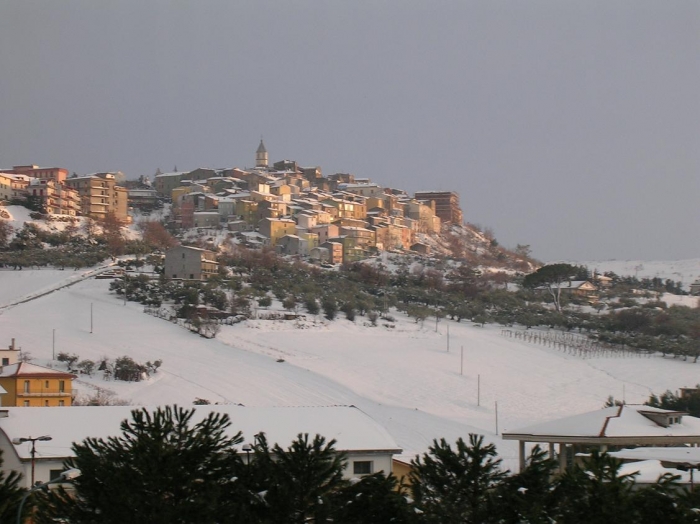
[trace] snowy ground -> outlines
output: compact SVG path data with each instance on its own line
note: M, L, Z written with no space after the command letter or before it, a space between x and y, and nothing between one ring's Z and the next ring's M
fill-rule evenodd
M571 263L588 267L591 271L596 270L600 273L612 271L620 276L636 276L641 279L658 277L664 280L669 279L682 282L684 291L688 291L691 283L700 277L700 258L683 260L669 261L612 260L602 261L576 261Z
M601 408L609 394L636 403L644 400L652 393L700 383L700 365L662 358L579 358L551 349L501 336L501 327L449 322L449 352L446 322L427 322L422 326L397 314L395 327L369 327L361 316L354 324L343 319L329 322L313 317L302 322L254 320L224 328L215 340L204 339L166 321L144 314L140 305L124 302L108 291L109 280L86 279L20 304L22 299L71 282L83 273L47 270L0 271L0 344L5 345L14 337L20 347L32 354L35 364L61 366L51 361L55 328L55 352L77 353L82 360L127 355L140 362L163 359L163 367L147 381L136 383L105 381L99 376L78 379L74 386L84 394L98 387L106 388L136 405L174 403L189 405L197 397L224 403L238 403L250 406L356 405L386 427L409 457L425 450L433 438L446 437L449 441L476 431L495 442L508 467L516 468L516 444L500 440L496 434L496 401L499 432L574 413ZM463 374L459 371L464 347ZM481 390L477 405L477 382Z

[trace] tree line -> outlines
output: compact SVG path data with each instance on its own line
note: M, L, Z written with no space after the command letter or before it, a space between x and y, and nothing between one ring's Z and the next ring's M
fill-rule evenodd
M33 494L26 515L38 523L103 523L162 524L180 523L295 524L328 522L352 524L393 523L421 524L468 523L650 524L699 523L700 495L680 487L677 477L666 475L650 486L637 487L633 475L620 475L620 462L605 454L593 451L588 459L557 476L556 465L539 446L534 448L523 471L514 475L503 469L494 445L473 434L452 444L440 439L411 461L412 471L406 480L378 473L348 480L342 476L347 456L335 449L335 441L302 433L286 448L268 442L264 434L257 434L248 454L242 450L243 435L230 432L232 423L226 414L212 412L198 422L193 421L194 410L167 406L151 412L144 408L132 411L131 419L122 421L120 435L102 439L88 438L72 445L73 456L64 465L82 471L72 486ZM12 521L23 490L17 487L18 475L0 476L0 521Z

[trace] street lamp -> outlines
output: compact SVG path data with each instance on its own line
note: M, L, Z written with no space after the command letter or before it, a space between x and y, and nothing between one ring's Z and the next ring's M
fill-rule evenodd
M21 524L21 516L24 505L29 495L40 490L48 490L48 486L50 485L67 482L73 480L81 475L81 471L79 469L71 468L61 473L59 477L46 483L40 483L32 487L26 492L21 501L18 510L16 524Z
M250 454L252 450L252 448L250 444L247 443L243 445L242 450L246 452L247 461L247 465L250 465Z
M48 441L52 440L52 436L44 435L46 436L34 437L21 437L13 439L12 442L15 445L20 445L26 442L30 442L32 443L30 452L31 456L31 485L33 488L35 481L35 466L36 444L37 441Z

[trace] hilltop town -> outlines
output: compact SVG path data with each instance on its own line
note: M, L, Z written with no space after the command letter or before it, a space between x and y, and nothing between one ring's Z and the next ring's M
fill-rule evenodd
M0 201L22 204L39 213L69 217L83 216L101 222L111 219L123 225L133 223L135 217L145 221L155 210L167 209L165 224L170 232L183 234L191 230L225 231L238 244L251 248L271 247L281 255L299 256L319 264L349 263L375 256L382 251L410 253L420 256L440 255L498 267L512 267L524 272L533 268L528 246L519 246L514 252L500 246L490 230L464 224L458 193L451 191L420 191L412 195L401 189L385 187L376 182L344 172L324 176L320 167L302 167L296 161L284 160L270 164L262 138L255 154L255 167L218 169L200 168L189 171L161 173L159 169L152 180L146 176L128 181L122 172L104 172L78 176L63 168L42 168L32 164L0 170Z

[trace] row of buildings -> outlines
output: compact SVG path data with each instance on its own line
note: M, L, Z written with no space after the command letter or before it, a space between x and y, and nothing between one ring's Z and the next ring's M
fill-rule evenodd
M73 216L88 216L97 220L103 219L111 213L120 221L126 223L130 221L128 211L128 190L117 183L121 173L97 173L89 175L68 177L68 170L61 168L44 168L34 165L14 166L10 169L0 169L0 201L25 200L32 200L49 214Z
M325 177L319 167L302 167L293 161L285 160L269 165L266 149L261 139L256 155L256 167L249 169L199 169L188 171L156 174L153 186L159 197L173 201L173 226L184 228L227 228L235 234L243 244L252 247L270 245L283 254L308 256L333 263L348 262L365 258L376 250L413 250L426 253L430 248L421 241L421 235L438 233L444 223L461 224L463 219L458 196L455 192L427 191L417 192L412 196L402 190L383 187L367 179L360 179L346 173L338 173Z

